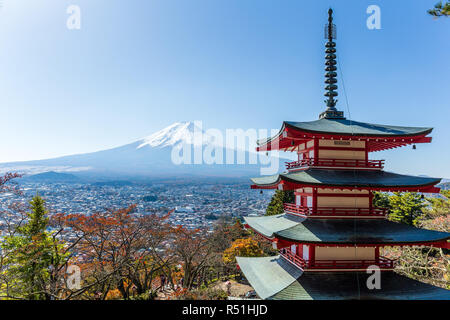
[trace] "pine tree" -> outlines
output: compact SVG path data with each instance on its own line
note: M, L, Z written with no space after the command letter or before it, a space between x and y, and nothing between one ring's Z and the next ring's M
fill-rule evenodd
M447 0L445 4L441 1L435 5L434 8L427 11L428 13L429 14L435 17L446 17L450 16L450 2L448 1Z
M40 196L36 195L30 202L31 208L31 212L27 213L28 218L28 222L23 226L18 228L17 232L31 239L36 236L42 235L45 231L45 230L48 225L48 218L47 216L48 212L45 208L45 202Z
M276 190L274 195L273 195L269 204L266 210L266 216L281 214L284 212L284 208L283 203L293 203L295 198L294 193L294 192L290 190L288 191Z
M423 214L422 210L425 206L423 198L420 194L407 192L401 193L396 192L391 196L389 198L389 202L390 210L389 219L393 221L417 226L420 218Z
M440 217L445 217L450 214L450 190L440 189L440 197L430 197L425 198L428 205L424 209L424 218L432 219Z
M28 219L24 225L17 227L14 235L5 237L2 248L6 253L6 257L5 261L7 266L3 275L5 279L9 279L7 295L14 298L39 299L50 299L49 290L49 283L52 279L52 269L56 268L65 263L68 258L68 254L63 250L64 246L61 242L55 239L50 232L46 231L48 224L48 219L44 201L40 196L36 195L30 202L31 210L27 215Z
M373 202L373 206L375 207L382 208L390 208L389 194L385 192L374 192Z

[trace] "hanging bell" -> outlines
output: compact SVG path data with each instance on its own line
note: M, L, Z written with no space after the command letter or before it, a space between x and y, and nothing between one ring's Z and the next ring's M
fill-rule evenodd
M263 194L263 190L260 190L260 194Z
M413 150L416 150L416 146L415 143L412 147Z

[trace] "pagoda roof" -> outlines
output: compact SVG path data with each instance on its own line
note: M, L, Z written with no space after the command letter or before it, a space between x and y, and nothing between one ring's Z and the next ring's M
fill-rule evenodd
M321 133L330 133L342 135L381 136L394 136L399 137L406 136L425 135L430 133L433 128L427 127L414 127L398 126L375 124L361 122L344 119L328 119L324 118L319 120L306 122L298 122L288 121L284 122L285 126L308 132Z
M286 260L277 256L270 256L272 257L253 258L235 257L239 266L244 272L247 279L258 294L259 298L266 299L274 295L283 290L299 278L303 273L303 271Z
M292 148L305 141L315 138L322 138L331 139L342 138L352 140L368 140L368 151L377 151L402 146L407 144L416 143L430 142L431 138L426 136L434 129L430 127L413 127L375 124L361 122L344 119L332 119L324 118L318 120L306 122L284 121L279 133L272 137L267 139L262 139L257 141L258 146L257 151L269 150L286 149Z
M431 230L422 229L384 219L366 219L358 218L336 219L306 219L286 214L282 214L273 216L247 217L244 218L247 224L258 233L268 238L276 238L294 242L322 244L369 244L373 245L378 244L388 245L397 244L422 244L442 242L450 239L450 233Z
M375 190L391 191L409 190L426 192L430 188L429 192L438 192L438 189L432 187L440 182L441 178L433 178L404 175L378 170L336 170L309 168L304 170L254 178L251 179L254 184L251 188L258 189L274 189L281 183L285 185L283 189L296 189L302 187L333 187L349 189L364 188Z
M390 271L383 272L381 278L381 289L373 290L368 289L366 283L370 274L363 272L303 272L299 269L295 271L295 267L280 256L253 258L236 257L238 265L260 298L272 300L335 300L368 299L415 300L450 300L450 291L414 280Z

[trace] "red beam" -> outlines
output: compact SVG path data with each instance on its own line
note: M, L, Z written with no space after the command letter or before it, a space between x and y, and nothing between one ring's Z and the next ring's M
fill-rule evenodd
M385 149L400 147L408 144L425 143L431 142L432 138L424 135L412 136L368 136L360 135L356 136L348 134L348 135L329 134L308 132L288 127L284 127L282 132L267 144L257 147L257 151L263 151L278 150L294 146L297 146L302 143L312 139L317 139L359 141L368 141L367 152L384 150Z
M278 241L282 241L288 245L285 246L296 245L313 245L317 247L354 247L356 244L356 247L385 247L394 246L398 247L407 246L422 246L442 248L448 248L449 244L446 240L439 241L421 242L403 243L405 242L391 243L332 243L319 243L300 241L292 241L275 237Z
M364 194L345 194L341 193L337 194L329 193L318 193L317 196L320 197L370 197L370 193Z
M319 150L338 150L355 151L365 151L365 149L364 147L360 148L356 147L339 147L323 146L319 146Z
M283 190L293 190L301 188L309 187L316 188L329 188L343 190L365 190L374 191L397 192L412 192L435 193L439 193L441 189L432 185L424 186L414 186L408 187L404 186L396 187L364 187L342 186L327 185L307 184L303 184L287 181L282 178ZM275 183L277 184L260 186L258 185L251 185L251 189L276 189L279 183Z

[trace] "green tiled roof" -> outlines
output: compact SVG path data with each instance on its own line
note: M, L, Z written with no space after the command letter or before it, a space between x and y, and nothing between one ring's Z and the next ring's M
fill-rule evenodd
M279 292L287 287L302 275L302 271L294 266L289 262L284 259L279 258L279 256L273 256L271 257L252 258L240 257L236 257L238 265L245 274L247 279L251 284L261 299L265 299Z
M308 219L303 222L284 230L276 232L277 236L295 241L312 242L341 243L357 244L382 243L388 244L395 243L404 243L429 242L445 240L450 238L450 233L436 231L417 228L403 224L390 221L383 219Z
M268 186L275 185L282 180L285 181L297 183L304 185L321 186L319 185L330 186L371 187L377 188L402 187L418 187L438 184L442 179L397 174L378 170L333 170L309 168L301 171L280 174L255 178L251 179L253 183L259 186Z
M267 237L271 238L274 232L285 230L295 226L299 224L304 219L290 215L281 214L283 215L278 215L258 217L244 217L245 222L249 225L254 229L255 229L261 234Z
M334 133L346 135L380 136L405 136L422 135L430 133L433 128L427 127L417 127L395 126L389 125L373 124L349 120L347 119L321 119L316 121L304 122L285 121L284 125L297 129L299 129L303 131L323 133Z
M309 219L303 220L287 214L280 215L245 218L247 224L256 231L269 238L276 237L284 239L306 243L361 244L375 244L380 243L388 245L398 243L424 243L440 241L444 241L450 238L450 233L436 231L417 228L403 224L397 223L383 219Z
M393 272L387 271L381 273L381 289L368 290L366 283L370 274L362 272L301 272L279 255L275 257L255 258L237 258L239 266L247 279L261 299L282 300L339 300L362 299L423 300L450 300L450 291L417 281L400 275Z
M284 121L280 132L275 136L268 139L262 139L257 142L260 145L267 143L281 135L285 127L288 127L302 131L313 133L334 134L343 135L385 137L395 136L404 137L422 135L427 135L434 129L430 127L414 127L398 126L375 124L361 122L344 119L321 119L319 120L306 122Z
M450 291L414 280L391 271L381 272L381 289L368 289L366 283L370 274L362 272L305 272L298 280L269 298L273 300L331 300L378 299L401 300L450 300Z

